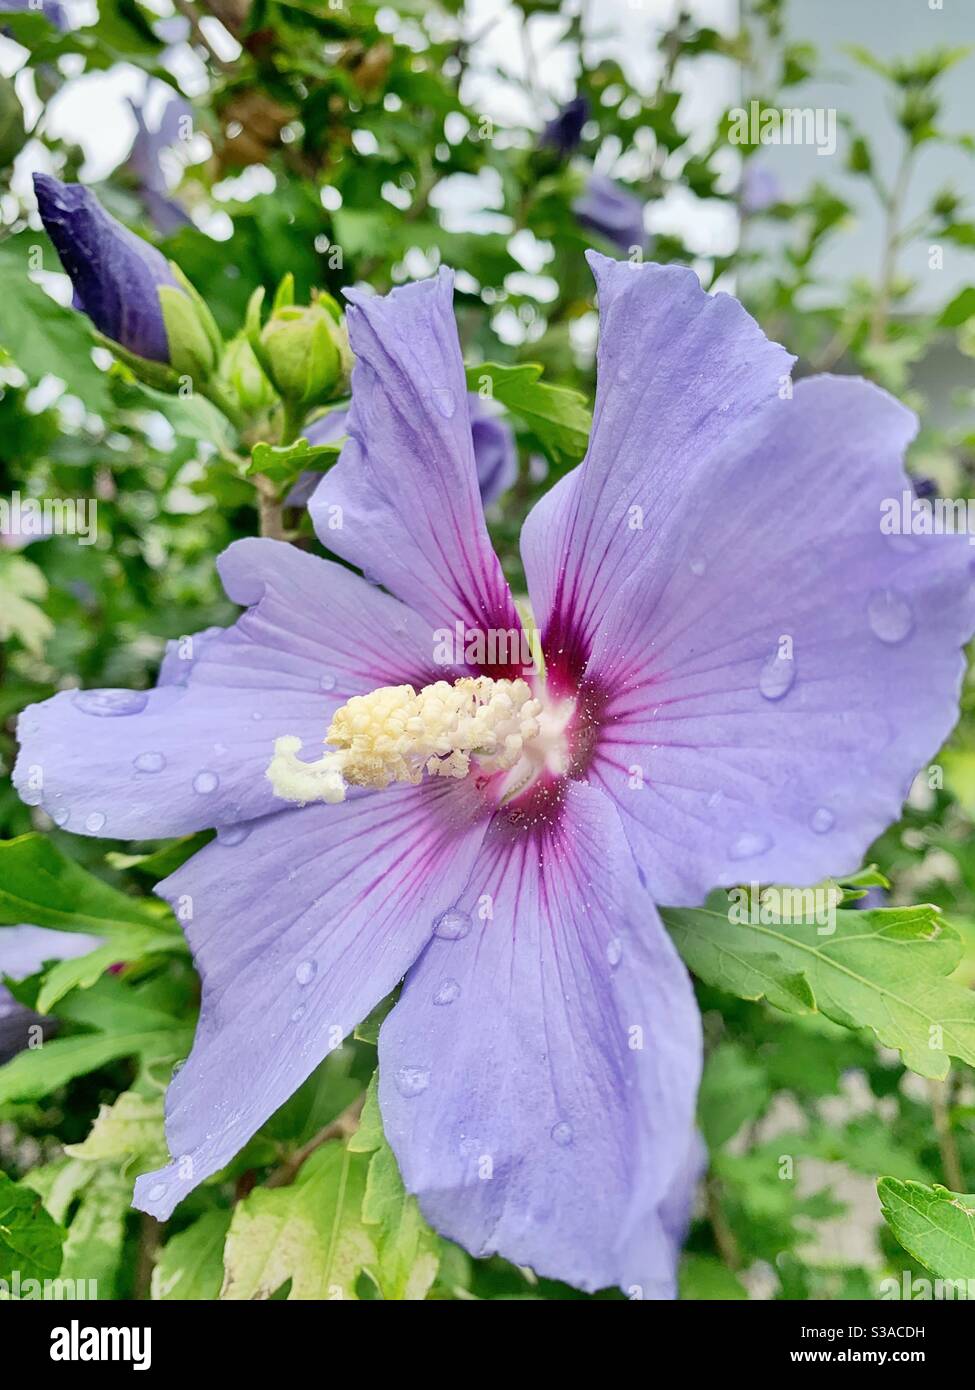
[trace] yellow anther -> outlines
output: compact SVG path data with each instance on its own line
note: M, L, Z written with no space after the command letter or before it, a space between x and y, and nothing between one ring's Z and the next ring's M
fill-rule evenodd
M291 735L277 739L267 774L277 796L296 802L344 800L348 785L383 788L394 782L420 783L424 773L460 779L470 773L472 757L480 769L489 773L512 768L521 759L527 744L539 734L541 705L524 680L498 680L482 677L436 682L417 691L410 685L381 687L364 696L353 697L335 713L325 739L332 749L316 762L304 763L297 757L302 742Z

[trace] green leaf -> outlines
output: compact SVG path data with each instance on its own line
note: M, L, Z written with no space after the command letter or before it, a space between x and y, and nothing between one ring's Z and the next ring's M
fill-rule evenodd
M172 873L214 838L214 831L202 831L166 843L159 849L149 854L127 854L113 850L106 855L106 862L115 869L132 870L149 878L153 882L158 882Z
M213 1210L205 1213L186 1230L172 1237L163 1248L152 1274L150 1293L153 1300L210 1301L218 1298L224 1276L224 1246L232 1214L230 1210Z
M140 960L153 953L180 950L180 941L169 931L132 927L122 935L113 933L108 943L85 955L57 962L46 973L38 995L36 1007L40 1013L46 1013L74 988L87 989L94 985L111 966Z
M277 446L262 442L255 444L246 473L248 477L259 473L282 487L290 486L304 471L323 471L336 461L341 451L341 443L337 441L319 445L312 445L303 436L287 446Z
M942 312L938 321L939 326L951 328L958 327L965 323L975 315L975 287L969 286L958 293L949 303Z
M0 1171L0 1279L8 1281L17 1270L21 1280L54 1278L61 1268L64 1233L45 1209L38 1194L29 1188L16 1183Z
M132 988L116 977L104 977L88 990L64 1000L59 1010L59 1017L93 1028L93 1032L57 1038L36 1048L26 1048L0 1069L0 1105L11 1100L38 1100L75 1078L117 1059L135 1056L144 1066L171 1063L186 1056L192 1041L193 1026L152 1005L150 991L145 988Z
M12 638L17 638L28 651L35 655L40 655L47 640L54 631L54 624L37 602L46 598L48 587L43 575L36 565L18 554L0 555L0 642L6 642Z
M962 947L958 933L941 919L937 908L929 905L865 911L837 910L833 935L819 934L815 925L802 922L738 925L714 907L664 912L665 921L688 967L707 983L748 1000L764 997L775 1006L795 1013L816 1009L847 1028L871 1028L883 1045L899 1049L908 1068L930 1077L945 1077L951 1055L975 1064L975 994L948 978L960 960Z
M30 1169L21 1182L40 1195L45 1208L56 1223L63 1225L70 1208L80 1194L93 1178L96 1170L90 1165L68 1158L62 1158L52 1163Z
M953 222L941 230L938 236L965 247L975 247L975 222L965 221Z
M938 1185L930 1187L916 1182L884 1177L877 1184L884 1217L901 1245L939 1278L975 1280L975 1195L956 1194Z
M441 1240L423 1219L416 1199L407 1193L401 1179L395 1157L383 1134L378 1101L376 1072L370 1084L359 1128L349 1141L350 1150L374 1154L369 1167L362 1213L364 1223L376 1228L377 1261L372 1271L384 1300L419 1301L425 1298L437 1277L440 1263Z
M126 1223L132 1200L132 1181L117 1172L104 1168L96 1171L82 1193L80 1203L71 1220L64 1243L61 1278L83 1282L89 1298L110 1299L116 1296L116 1283L122 1262Z
M564 387L554 387L540 381L542 368L539 364L505 365L487 362L466 367L468 389L496 400L524 421L555 466L570 466L580 461L586 451L592 420L585 398L578 392Z
M378 1038L381 1027L386 1017L395 1005L398 993L394 991L380 1002L354 1030L354 1038L359 1041L378 1046Z
M748 1300L747 1291L728 1267L716 1257L688 1252L682 1259L679 1274L679 1296L681 1300L713 1301Z
M699 1098L699 1117L702 1131L709 1148L720 1147L738 1133L743 1124L758 1117L768 1104L770 1097L769 1081L765 1069L736 1042L722 1042L709 1056L702 1080Z
M88 1135L82 1143L65 1146L65 1153L75 1159L91 1162L140 1160L140 1169L147 1170L166 1160L168 1153L164 1137L162 1096L148 1098L134 1091L121 1093L112 1105L101 1105Z
M6 348L27 376L34 382L51 373L65 382L69 391L81 398L89 410L105 415L112 409L107 374L96 366L91 355L96 342L89 320L82 314L62 306L28 278L28 254L39 246L44 248L44 269L60 269L58 259L43 234L29 230L0 243L0 302L4 303L0 328L0 346Z
M0 923L15 924L25 922L61 930L91 932L104 938L103 944L85 955L57 962L45 974L37 1002L38 1011L47 1012L73 988L90 988L112 964L131 962L157 952L185 952L185 942L172 916L161 905L152 901L131 897L108 885L68 858L46 836L30 833L11 841L0 842Z
M82 931L103 935L107 932L124 932L135 925L159 928L163 917L158 906L146 900L130 897L100 880L62 853L49 838L36 833L28 833L13 840L0 842L0 922L7 924L29 923L69 931Z
M363 1223L362 1210L369 1159L335 1142L323 1145L303 1165L293 1185L276 1190L257 1188L235 1208L225 1246L225 1276L221 1298L233 1300L269 1298L290 1279L289 1300L357 1299L356 1285L359 1274L376 1265L376 1252L372 1234Z

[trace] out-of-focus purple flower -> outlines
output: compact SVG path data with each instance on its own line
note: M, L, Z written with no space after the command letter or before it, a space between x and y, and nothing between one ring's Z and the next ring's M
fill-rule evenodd
M89 954L102 944L101 939L84 933L63 932L30 925L0 927L0 981L5 977L17 982L37 973L46 962L63 960ZM53 1031L54 1023L18 1003L4 986L0 983L0 1065L27 1046L35 1034L31 1031L39 1028L45 1037Z
M0 14L36 13L42 12L45 18L61 32L68 32L72 27L63 6L56 0L44 0L40 6L30 0L0 0Z
M218 827L218 836L160 887L168 901L194 904L187 934L204 986L194 1050L168 1090L167 1136L174 1163L137 1181L136 1205L164 1219L188 1192L227 1163L332 1049L406 975L403 991L379 1033L379 1106L405 1182L433 1226L480 1257L494 1252L589 1290L615 1284L669 1297L698 1167L694 1115L702 1037L692 987L653 903L699 904L711 888L753 880L806 884L849 873L900 806L916 770L938 749L957 717L964 644L975 626L967 537L919 536L910 552L894 551L879 529L880 502L907 486L902 460L917 420L885 392L857 378L807 378L782 398L792 361L729 295L707 295L690 269L612 261L593 253L601 321L597 402L587 458L536 504L522 531L522 559L545 656L543 676L506 639L521 627L479 501L450 273L376 297L350 291L349 330L355 357L347 442L309 507L320 537L346 566L271 540L238 540L218 562L228 595L249 611L203 644L185 683L145 692L62 692L23 714L15 784L26 791L43 769L42 804L70 808L69 830L144 840ZM333 750L315 764L296 757L325 733ZM437 651L460 628L465 644L450 660ZM342 734L355 695L359 742ZM399 716L417 700L428 719Z
M486 506L497 500L516 480L518 468L517 448L512 428L475 392L470 392L468 397L476 472L482 503ZM317 445L334 442L346 434L348 410L333 410L308 426L304 433L310 444ZM320 473L309 471L302 474L287 497L287 505L295 507L307 505L321 479Z
M498 414L495 407L476 393L469 393L469 403L476 472L482 503L486 506L497 500L516 480L518 469L518 454L513 431L507 421Z
M541 145L555 149L564 158L573 153L578 147L581 141L582 131L589 116L589 106L585 97L576 97L561 108L557 115L545 125L541 138Z
M625 252L635 247L643 248L647 242L643 219L643 201L605 175L593 172L589 177L584 194L573 202L572 207L579 222Z
M348 409L332 409L314 421L302 431L309 444L316 446L337 442L346 432ZM286 497L286 505L292 507L306 507L321 480L321 473L314 470L307 470L300 475Z
M129 99L129 104L137 124L137 131L126 165L135 177L140 198L154 227L163 236L171 234L190 222L189 216L177 201L170 196L166 177L160 161L161 154L180 140L181 121L192 114L192 107L180 97L173 97L164 108L157 129L151 130L146 123L142 106Z
M745 162L742 174L740 204L742 211L749 215L761 213L782 201L783 197L781 182L774 170L754 159L750 159Z

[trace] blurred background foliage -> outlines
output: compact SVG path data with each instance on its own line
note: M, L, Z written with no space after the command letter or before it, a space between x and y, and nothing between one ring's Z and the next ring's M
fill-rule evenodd
M929 47L882 59L861 47L847 53L883 97L886 128L866 131L840 106L839 148L799 193L782 162L790 152L729 144L731 105L799 105L835 53L820 53L801 35L801 4L748 0L716 26L674 5L300 0L71 0L62 7L0 4L0 470L0 495L98 499L98 539L0 537L0 756L11 767L16 712L66 686L149 686L167 641L236 616L217 582L214 559L233 538L257 533L268 496L297 545L320 551L302 508L286 506L288 473L250 474L226 420L203 398L164 395L142 384L94 339L35 215L29 172L92 179L105 207L177 262L208 303L226 339L241 331L250 294L294 275L298 299L364 282L380 292L448 263L458 271L456 307L466 362L544 368L537 382L492 371L519 445L518 478L489 513L492 534L515 589L523 585L516 539L530 505L583 455L594 382L595 316L585 248L621 253L577 211L595 168L643 204L649 259L693 264L705 285L737 291L768 333L801 355L797 370L864 373L914 406L923 424L909 463L921 491L970 496L975 466L972 387L963 385L975 346L975 224L970 177L916 199L913 179L940 146L970 158L975 141L944 118L944 80L974 60L931 23ZM161 1092L191 1038L198 987L177 926L151 895L151 886L199 843L131 845L63 835L43 813L21 803L6 778L0 787L1 920L105 932L113 970L67 961L10 987L18 999L54 1020L68 1052L46 1044L0 1069L0 1205L23 1221L36 1271L98 1279L101 1297L216 1298L227 1268L245 1265L232 1216L245 1204L256 1222L281 1201L327 1212L339 1143L308 1154L323 1129L343 1145L375 1065L375 1020L332 1056L226 1170L194 1192L164 1229L129 1209L132 1178L161 1159ZM957 1192L975 1189L972 1070L955 1062L946 1081L916 1077L867 1030L844 1028L818 1013L790 1014L700 984L709 1054L700 1117L712 1159L691 1230L680 1285L687 1299L877 1297L884 1276L925 1272L882 1221L876 1178L891 1179L884 1207L940 1182ZM965 687L963 721L935 765L919 774L903 819L872 850L891 905L934 902L965 945L960 979L975 984L975 692ZM496 1259L476 1262L430 1233L396 1188L371 1098L342 1159L367 1193L361 1214L376 1258L339 1279L348 1297L583 1298ZM75 144L58 113L66 93L122 72L115 104L135 143L111 168L91 155L98 122ZM844 250L868 202L881 228L868 275ZM576 144L566 149L545 127L574 96L588 103ZM702 120L696 95L715 81L727 106ZM923 285L904 269L908 251L921 247L929 270ZM293 1270L272 1295L301 1292L304 1271ZM392 1230L379 1197L400 1202ZM120 94L136 92L133 120Z

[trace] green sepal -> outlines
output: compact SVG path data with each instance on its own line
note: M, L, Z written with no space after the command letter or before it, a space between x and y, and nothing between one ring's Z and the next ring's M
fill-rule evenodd
M190 287L161 285L157 290L169 347L171 365L180 377L188 376L200 383L206 381L214 372L219 361L222 345L210 312L198 294ZM174 272L188 284L174 266Z
M97 330L93 330L96 341L108 349L143 382L149 386L166 393L174 393L179 389L180 375L171 365L144 358L131 352L120 344Z

